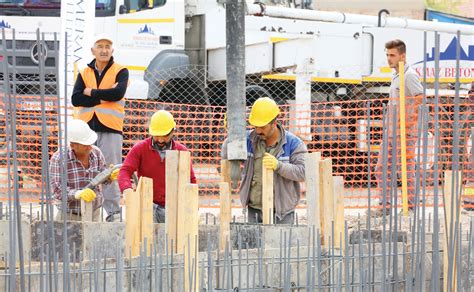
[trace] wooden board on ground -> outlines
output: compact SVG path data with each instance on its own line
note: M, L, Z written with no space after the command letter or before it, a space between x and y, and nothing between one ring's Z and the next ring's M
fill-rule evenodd
M459 244L458 237L454 237L454 231L456 227L456 220L459 224L459 218L457 221L456 218L457 214L460 214L460 204L456 204L460 201L461 185L462 182L461 177L461 172L454 172L455 175L453 180L453 171L445 171L444 184L444 199L445 221L446 223L443 244L443 283L444 291L457 291L457 277L456 273L457 267L457 263L456 250ZM452 258L451 270L449 266L449 255L451 249L453 260ZM459 233L460 223L457 227ZM452 230L451 227L451 221L452 223ZM453 189L454 191L454 197L453 194Z
M189 223L186 220L186 212L184 211L189 203L188 190L188 185L190 182L190 164L191 160L189 151L180 151L179 154L178 177L178 182L177 211L178 209L176 228L177 226L177 235L176 246L178 255L184 253L184 249L187 245L187 240L183 233L179 230Z
M328 246L331 244L330 240L332 233L332 223L334 220L334 199L333 192L334 190L332 172L332 161L329 157L325 159L320 161L319 165L320 171L320 195L321 217L320 217L322 229L321 232L324 246Z
M151 255L151 247L154 239L153 232L154 231L153 224L153 181L151 178L143 177L141 179L140 189L137 189L137 192L140 198L140 204L141 202L140 211L140 225L141 231L140 238L143 246L146 242L146 251L147 255Z
M184 259L184 265L185 269L184 274L184 291L199 291L199 276L198 251L198 244L199 240L198 236L199 220L199 192L197 184L190 184L186 184L184 189L186 198L186 204L183 205L182 212L180 214L185 222L178 231L178 236L184 238L185 244L183 249ZM193 271L193 275L192 279L189 278L190 271Z
M345 245L345 232L344 228L345 224L344 211L344 180L343 176L333 176L334 190L334 212L335 216L334 227L334 247L344 249Z
M315 226L315 230L321 230L320 215L320 181L319 162L321 159L321 152L314 152L312 153L307 153L305 159L305 183L307 206L307 210L308 226Z
M165 176L166 186L165 190L166 194L166 204L165 213L166 219L165 226L165 230L168 240L168 244L169 248L176 252L177 234L178 194L178 173L179 155L179 151L174 150L166 151L166 172Z
M93 214L94 212L93 207L93 203L91 202L85 202L85 201L81 199L80 201L81 203L81 218L83 222L92 222L93 220Z
M230 170L230 161L226 160L222 159L224 160L221 160L221 182L224 182L231 183Z
M268 169L262 164L262 218L263 224L273 224L274 214L274 192L273 177L274 173L272 169Z
M220 213L219 217L220 221L219 244L219 251L223 252L230 237L230 232L231 210L231 200L229 184L230 183L224 182L219 183L220 191Z
M139 255L140 247L140 222L139 218L140 208L140 203L139 196L135 191L125 197L126 216L125 237L125 255L129 257L134 257ZM140 186L141 179L138 184Z

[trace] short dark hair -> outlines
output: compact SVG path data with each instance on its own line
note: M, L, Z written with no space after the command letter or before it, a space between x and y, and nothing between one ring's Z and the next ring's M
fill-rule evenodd
M397 39L389 41L385 44L385 48L388 49L397 49L397 51L401 54L405 54L406 52L406 47L405 43L401 40Z

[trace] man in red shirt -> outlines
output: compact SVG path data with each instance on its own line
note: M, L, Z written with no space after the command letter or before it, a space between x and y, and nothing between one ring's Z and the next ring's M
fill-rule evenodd
M128 154L119 172L118 181L120 189L124 196L133 195L131 180L132 175L136 171L139 178L143 176L153 179L154 223L165 223L165 181L166 150L189 151L186 147L173 139L173 135L176 124L172 115L167 111L163 110L159 110L151 117L149 129L150 137L134 145ZM196 178L191 164L191 170L190 179L191 183L196 183Z

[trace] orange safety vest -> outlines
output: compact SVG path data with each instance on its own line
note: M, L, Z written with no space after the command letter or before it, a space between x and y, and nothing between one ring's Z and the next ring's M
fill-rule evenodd
M125 115L125 111L124 107L125 103L124 99L114 102L104 102L93 107L75 107L75 117L89 123L95 113L101 123L109 128L119 131L123 131L123 123ZM116 82L116 76L124 67L114 62L111 67L106 71L99 86L97 86L97 81L95 75L94 70L88 66L80 72L86 87L86 88L99 89L110 89Z

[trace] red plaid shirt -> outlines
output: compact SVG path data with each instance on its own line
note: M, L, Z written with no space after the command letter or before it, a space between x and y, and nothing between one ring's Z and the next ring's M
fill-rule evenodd
M89 168L85 169L83 165L76 157L74 152L69 146L67 149L67 180L66 184L67 204L67 212L71 212L76 214L80 214L80 201L75 199L74 195L78 190L82 190L91 180L106 168L105 158L100 150L96 146L92 146L92 150L89 159ZM62 171L64 163L59 149L51 158L49 167L50 175L50 182L52 197L57 200L62 200L62 195L63 195L61 178L63 174ZM101 207L103 200L101 188L100 186L94 189L97 196L94 202L94 209ZM61 207L60 203L57 207Z

